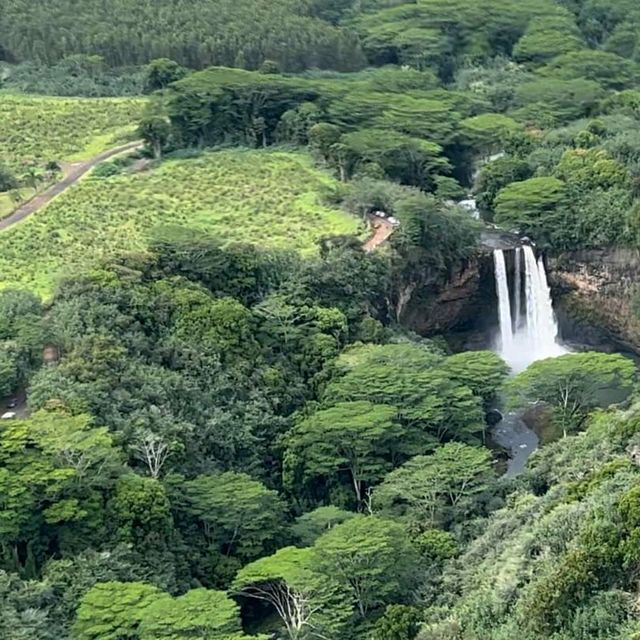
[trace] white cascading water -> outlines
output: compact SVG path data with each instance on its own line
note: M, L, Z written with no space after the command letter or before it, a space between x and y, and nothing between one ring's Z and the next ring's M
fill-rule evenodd
M514 294L515 298L514 321L514 331L516 334L520 326L520 322L522 311L522 250L519 246L515 251L515 279Z
M531 246L526 245L520 250L516 250L516 256L514 292L514 318L511 322L511 300L504 253L501 249L494 251L494 258L500 322L500 354L514 372L522 371L535 361L540 359L562 355L568 351L558 342L558 326L553 309L550 291L542 258L537 259ZM524 257L524 310L522 303L522 268L521 261Z
M504 254L502 250L495 250L494 255L495 278L498 297L498 303L500 334L500 349L501 353L511 352L514 333L513 332L510 302L508 282L506 266Z

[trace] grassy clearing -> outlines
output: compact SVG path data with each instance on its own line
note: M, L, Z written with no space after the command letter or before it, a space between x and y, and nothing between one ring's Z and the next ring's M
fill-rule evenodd
M200 158L184 160L168 160L155 169L147 172L102 178L89 176L31 217L0 234L0 286L28 286L47 298L57 277L67 271L73 272L117 251L144 249L150 232L159 225L176 224L204 230L217 236L224 242L237 241L250 242L269 247L284 247L307 252L314 252L316 239L324 235L358 232L358 220L343 211L322 205L317 194L322 185L333 183L333 178L314 167L309 157L298 153L256 150L227 150L205 154Z
M49 161L67 161L84 160L114 145L121 139L134 131L145 103L144 99L104 99L64 98L9 94L0 92L0 147L2 160L18 171L24 163L44 164Z
M0 220L14 211L16 207L25 202L35 195L36 191L31 188L25 187L18 190L20 191L21 199L19 203L16 203L11 194L7 192L0 192Z

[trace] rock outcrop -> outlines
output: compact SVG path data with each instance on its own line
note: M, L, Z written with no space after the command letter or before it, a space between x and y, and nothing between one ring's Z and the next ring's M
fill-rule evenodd
M628 249L582 251L559 255L548 259L550 282L563 329L563 337L570 339L579 337L581 342L596 344L601 337L612 340L640 354L640 314L637 306L640 301L640 251Z

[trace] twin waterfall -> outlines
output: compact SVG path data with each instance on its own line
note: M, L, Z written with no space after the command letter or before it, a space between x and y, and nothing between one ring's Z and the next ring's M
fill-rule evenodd
M515 373L522 371L533 362L539 359L558 356L568 352L557 342L558 328L554 313L544 264L541 257L537 261L532 246L526 245L515 250L514 282L509 286L505 256L502 250L494 250L495 277L498 302L500 333L499 353Z

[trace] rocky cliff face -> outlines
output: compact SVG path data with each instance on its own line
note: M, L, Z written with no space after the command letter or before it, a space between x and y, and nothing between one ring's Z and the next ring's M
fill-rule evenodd
M420 335L427 336L454 331L465 331L488 332L497 326L497 305L492 252L496 249L506 250L508 272L513 270L513 249L521 244L520 239L515 235L494 230L487 229L483 231L477 253L469 260L460 265L458 269L451 273L446 283L438 282L425 282L413 288L402 307L401 320L402 324Z
M478 319L478 309L483 303L481 294L484 268L482 258L474 258L450 276L449 281L443 285L435 283L415 289L402 315L402 324L421 335L426 336L447 332L454 329L465 330Z
M560 255L548 259L549 276L563 333L565 339L578 339L583 342L596 344L600 338L613 340L640 354L640 315L634 311L634 300L640 297L640 251L625 249L583 251Z

